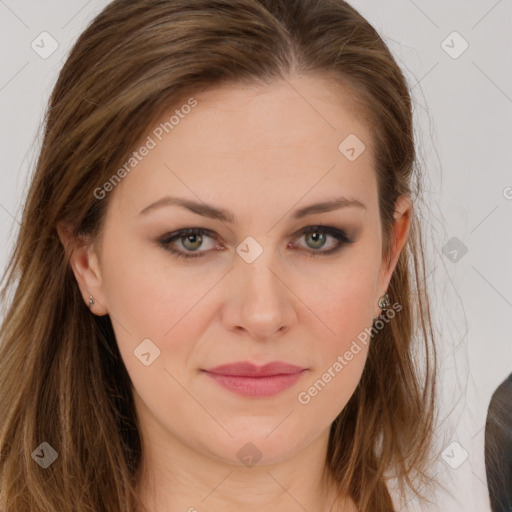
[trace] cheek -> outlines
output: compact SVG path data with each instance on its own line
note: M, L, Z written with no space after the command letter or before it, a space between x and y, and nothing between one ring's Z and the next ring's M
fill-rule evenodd
M315 338L322 341L316 345L315 366L314 373L301 390L303 394L298 396L298 401L305 406L311 414L324 414L327 410L333 420L350 399L358 384L366 362L375 307L376 272L372 262L368 259L365 263L346 265L337 272L333 272L327 286L317 289L311 296L311 310L321 321L316 321L317 325Z
M328 329L324 329L325 339L332 349L341 349L367 327L371 326L376 309L375 298L377 275L375 268L370 263L366 264L359 263L354 265L345 265L337 271L330 273L328 281L322 286L315 286L311 295L311 309L323 322Z
M104 255L104 281L105 299L114 324L116 320L125 331L130 333L134 341L140 338L161 338L175 323L186 302L186 284L177 272L170 272L166 265L164 249L156 248L147 243L139 242L120 235L112 233L105 244Z
M204 305L208 303L202 300L218 279L211 271L203 276L195 273L192 279L177 268L172 268L172 261L163 250L127 240L111 235L104 249L104 272L105 298L122 358L137 390L144 390L151 396L155 389L169 389L170 376L165 370L171 372L181 382L194 345L191 341L199 338L205 316ZM151 365L145 366L143 360L148 352Z
M310 354L314 357L314 370L298 391L297 397L301 417L306 421L310 421L314 418L322 418L323 422L332 422L344 408L358 386L367 358L369 343L371 343L372 309L372 281L367 278L355 279L345 280L343 286L332 287L323 294L317 296L317 312L322 321L318 323L315 338L320 341L315 344L315 352Z

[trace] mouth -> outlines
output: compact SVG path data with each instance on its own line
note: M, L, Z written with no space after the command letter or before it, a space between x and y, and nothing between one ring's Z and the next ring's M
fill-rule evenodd
M249 362L239 362L230 364L218 366L209 370L202 370L207 376L211 378L224 388L239 395L257 397L267 397L276 395L294 385L308 370L305 368L281 362L275 362L262 366L258 366Z

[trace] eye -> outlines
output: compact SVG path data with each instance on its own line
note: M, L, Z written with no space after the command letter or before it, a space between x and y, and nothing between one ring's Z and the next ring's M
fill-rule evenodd
M314 257L332 254L339 252L343 246L352 244L355 240L348 237L345 232L336 228L327 226L311 226L301 231L301 237L304 236L307 244L309 247L313 247L314 250L310 251L309 257ZM318 249L325 246L326 240L330 237L335 240L334 246L332 243L330 249L323 250L319 251Z
M178 257L187 259L201 257L209 250L199 250L206 239L216 240L216 236L212 231L202 228L188 228L166 235L158 240L159 245L165 249ZM294 240L299 239L304 236L309 247L314 248L308 251L311 257L323 255L333 254L341 250L343 246L354 243L355 240L349 238L344 231L338 229L333 227L323 226L311 226L301 231L300 236ZM317 250L325 245L326 241L330 237L335 240L334 246L326 250ZM214 249L223 250L222 246L218 244L213 246ZM179 249L175 247L177 241L183 249ZM294 243L287 246L295 247Z
M165 249L181 258L190 258L201 257L204 251L198 251L202 244L205 237L213 239L214 237L211 231L201 228L187 228L165 236L159 240L159 244ZM196 254L191 254L175 248L171 246L175 241L179 241L186 251L196 252Z

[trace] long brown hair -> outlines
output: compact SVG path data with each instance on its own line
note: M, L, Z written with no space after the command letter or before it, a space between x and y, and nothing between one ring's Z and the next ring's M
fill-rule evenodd
M352 90L350 99L371 127L383 238L382 255L389 255L395 201L401 195L420 198L421 184L414 146L411 100L406 79L378 32L352 6L341 0L114 0L91 23L75 43L53 89L45 119L44 138L24 210L19 235L2 281L2 301L13 291L0 332L0 508L2 512L82 511L138 511L137 488L143 444L139 433L130 380L118 350L110 318L93 316L87 309L69 264L69 253L60 242L56 227L61 221L69 225L74 241L99 238L109 196L100 201L93 192L106 184L154 122L167 109L198 92L224 84L264 84L298 74L329 77ZM361 512L394 510L386 479L395 478L402 497L409 487L418 494L430 467L436 412L436 352L430 316L420 224L415 211L409 237L401 253L388 290L391 302L402 305L399 314L373 333L366 364L358 388L331 427L326 468L341 491L351 496ZM32 453L45 442L57 451L58 459L43 471Z

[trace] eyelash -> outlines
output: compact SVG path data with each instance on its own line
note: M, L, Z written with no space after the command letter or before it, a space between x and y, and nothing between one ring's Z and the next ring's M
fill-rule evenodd
M182 239L189 235L208 235L210 238L215 239L214 233L209 230L201 228L187 228L166 235L158 240L159 245L179 258L187 259L203 257L207 251L199 251L190 254L171 248L170 245L173 241ZM309 226L301 231L298 238L304 235L315 233L326 233L339 241L338 245L332 249L321 251L310 250L309 258L314 258L320 256L327 256L339 252L345 246L352 244L355 240L348 238L345 232L336 228L325 226Z

